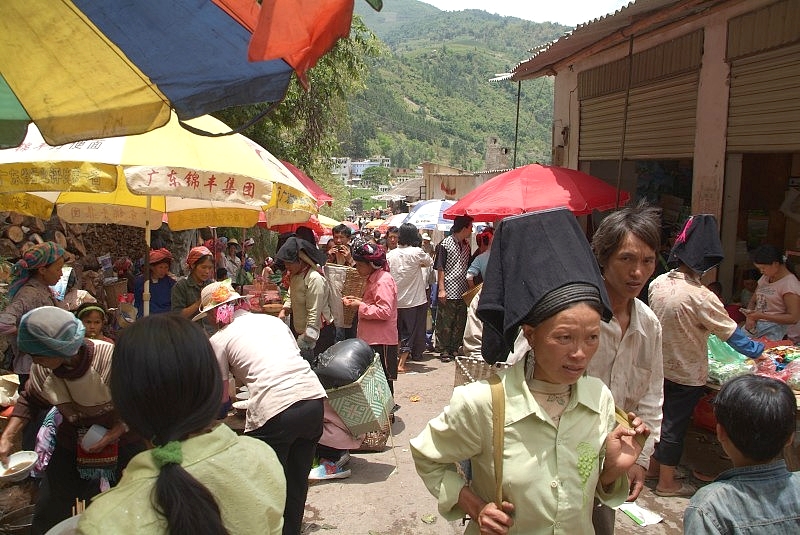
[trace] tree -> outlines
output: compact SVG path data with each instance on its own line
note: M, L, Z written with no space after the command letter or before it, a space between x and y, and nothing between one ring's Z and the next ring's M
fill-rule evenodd
M362 174L362 182L372 185L373 187L384 184L388 184L391 174L388 168L376 165L376 166L367 167Z
M350 129L347 100L364 90L368 70L367 59L378 57L385 52L383 46L374 34L366 27L358 16L354 16L349 37L338 41L334 48L322 57L308 73L310 87L306 92L293 77L285 98L264 118L242 132L280 159L289 161L304 171L336 199L332 212L333 217L341 217L349 204L349 192L330 174L330 158L340 152L336 133ZM245 124L252 118L268 109L269 103L226 109L214 115L233 126Z

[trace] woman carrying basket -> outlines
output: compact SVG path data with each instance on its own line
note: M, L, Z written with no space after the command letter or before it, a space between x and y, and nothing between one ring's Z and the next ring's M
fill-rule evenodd
M365 243L355 247L351 253L359 274L367 278L363 297L347 296L342 298L344 306L358 308L357 337L367 342L380 357L391 393L393 393L393 382L397 379L398 361L397 300L397 286L390 273L385 251L379 244Z
M484 380L455 388L449 407L410 442L417 470L431 493L438 499L440 513L450 521L466 514L472 519L465 533L520 534L593 533L591 518L594 496L614 507L624 501L628 494L627 469L635 462L641 447L635 439L650 432L637 416L629 412L625 425L617 425L613 396L600 380L585 376L585 370L598 345L601 319L609 319L608 297L593 255L573 215L565 209L507 217L497 230L477 314L484 322L483 355L490 362L507 353L520 327L532 348L525 358L500 373L497 387ZM473 482L467 486L453 464L466 458L472 459ZM505 415L497 429L493 424L494 412ZM531 234L538 237L537 248L528 247ZM494 466L494 453L501 453L502 465ZM493 402L492 390L499 393L499 402ZM498 442L503 452L497 452L492 442Z

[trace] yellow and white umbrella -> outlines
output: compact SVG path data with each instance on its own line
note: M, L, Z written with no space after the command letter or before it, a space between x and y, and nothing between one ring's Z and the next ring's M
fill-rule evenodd
M20 147L0 151L0 208L47 218L55 207L60 217L71 223L115 223L146 227L150 221L160 221L166 215L173 230L213 226L251 227L257 223L259 212L263 210L269 224L297 223L305 221L318 211L315 200L305 187L284 165L264 148L242 135L211 137L196 135L183 128L174 116L166 126L144 134L77 142L55 147L46 144L34 125L29 126L28 135ZM228 127L210 115L188 122L191 126L212 132L228 131Z
M316 201L301 182L278 160L264 148L242 135L211 137L194 134L183 128L174 116L165 127L139 135L83 141L55 147L47 145L33 124L29 125L27 138L18 148L0 150L0 210L9 210L48 219L54 209L67 223L113 223L143 227L148 230L166 220L173 231L211 226L251 227L257 223L261 213L270 224L303 222L318 211ZM191 126L210 132L229 131L227 126L209 115L189 122ZM144 235L149 248L150 231Z
M385 219L380 218L378 219L374 219L370 221L365 225L364 224L364 228L371 229L378 229L381 225L385 223Z

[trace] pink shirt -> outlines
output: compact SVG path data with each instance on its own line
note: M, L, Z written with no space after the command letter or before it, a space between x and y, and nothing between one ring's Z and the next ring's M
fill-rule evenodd
M359 317L357 331L357 336L371 345L398 345L397 318L397 289L395 281L389 272L380 269L375 271L368 277L363 297L358 310Z
M786 306L784 300L784 294L793 294L800 295L800 282L795 275L790 273L774 283L770 283L766 275L762 276L758 281L758 285L755 295L755 310L761 312L766 312L772 314L783 314L787 312Z

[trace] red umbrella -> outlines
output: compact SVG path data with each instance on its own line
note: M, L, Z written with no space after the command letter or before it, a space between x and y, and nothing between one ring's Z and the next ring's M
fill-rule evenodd
M540 210L559 207L567 207L576 215L590 214L594 210L609 210L617 207L617 189L603 181L583 172L567 168L530 164L495 176L466 195L443 213L444 218L451 219L461 215L468 215L476 221L491 222L513 215ZM630 197L629 192L619 191L619 205L625 205Z
M282 160L281 162L308 190L317 201L317 206L320 207L327 203L330 207L334 199L318 185L314 180L309 177L302 171L291 163Z
M279 233L295 232L299 226L304 226L310 228L318 237L324 235L332 235L332 230L330 227L323 225L318 216L312 215L306 222L300 223L273 225L268 225L264 216L260 215L257 225L262 228L266 228Z

